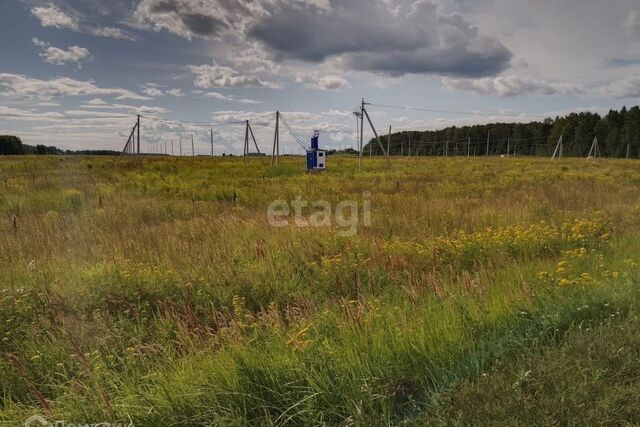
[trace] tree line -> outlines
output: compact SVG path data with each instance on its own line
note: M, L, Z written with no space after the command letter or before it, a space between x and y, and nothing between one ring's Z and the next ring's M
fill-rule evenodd
M110 150L82 150L78 151L66 150L62 150L54 146L37 145L35 146L28 145L23 143L20 138L14 135L0 135L0 155L118 155L122 153Z
M640 107L636 106L630 109L623 107L620 111L612 110L604 116L590 112L574 113L564 116L526 123L497 123L459 127L454 126L434 131L407 131L391 134L390 143L387 135L380 135L381 142L391 155L488 155L528 155L551 156L562 136L564 156L581 157L588 155L596 137L601 154L605 157L626 157L627 153L632 157L640 157ZM381 155L382 151L374 137L364 148L364 154Z

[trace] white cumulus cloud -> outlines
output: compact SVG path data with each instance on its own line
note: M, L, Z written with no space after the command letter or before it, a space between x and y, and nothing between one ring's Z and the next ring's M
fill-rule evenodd
M80 22L78 18L69 15L51 3L49 6L41 6L32 8L31 12L40 22L43 27L50 27L62 29L69 29L75 31L80 31Z
M31 8L31 14L38 19L43 27L49 27L61 29L67 29L79 33L83 33L101 37L128 40L133 40L133 38L118 28L112 27L106 27L95 24L87 24L83 23L77 14L66 12L52 3L47 6L39 6Z
M65 77L48 80L44 80L33 78L20 74L0 73L0 95L18 98L28 98L49 99L53 97L76 96L113 96L117 99L144 100L150 99L129 90L120 88L105 88L97 86L93 81L81 81Z
M311 74L300 74L296 77L296 81L303 84L307 88L318 90L337 90L349 88L351 85L347 79L338 75L328 75L320 77Z
M188 66L189 70L195 75L194 85L199 88L206 89L232 87L254 87L258 88L273 87L277 86L273 83L268 82L261 80L258 76L247 74L242 74L231 68L215 63L211 65Z
M81 62L91 59L91 55L89 50L83 47L77 46L72 46L65 50L61 48L51 46L51 45L36 38L33 38L32 41L35 46L41 49L39 56L43 58L45 62L56 65L64 65L70 63L76 64L80 67Z

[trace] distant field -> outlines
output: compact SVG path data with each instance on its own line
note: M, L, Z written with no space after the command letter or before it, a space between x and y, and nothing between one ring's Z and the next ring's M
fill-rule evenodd
M52 421L131 423L135 425L458 425L605 424L640 424L640 338L630 332L639 325L640 277L640 161L510 158L394 158L389 169L381 159L365 159L364 172L358 172L355 158L329 158L329 172L306 176L302 158L284 158L275 170L266 159L154 158L20 157L0 159L0 424L15 425L37 413ZM331 226L270 225L267 207L276 200L291 202L298 196L309 202L323 200L334 209L347 200L358 208L357 217L326 218ZM362 211L370 204L370 221Z

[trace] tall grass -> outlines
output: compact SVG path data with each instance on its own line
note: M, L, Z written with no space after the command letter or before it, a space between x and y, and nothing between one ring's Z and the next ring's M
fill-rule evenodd
M75 422L130 421L138 425L281 425L324 424L388 425L419 418L454 382L480 375L497 360L557 342L575 324L597 324L614 313L636 313L640 179L636 162L567 160L555 163L539 159L398 159L389 170L381 160L367 160L365 172L357 172L353 158L334 158L326 175L303 175L300 159L285 159L277 170L253 159L246 165L236 159L143 159L27 157L0 162L0 420L17 423L34 413ZM360 226L356 237L339 237L337 226L324 229L268 226L266 208L274 200L304 196L307 200L360 201L371 191L372 227Z

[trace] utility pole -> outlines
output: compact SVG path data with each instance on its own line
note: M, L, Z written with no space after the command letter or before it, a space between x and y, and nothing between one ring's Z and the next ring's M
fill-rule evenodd
M487 141L486 150L486 156L489 156L490 144L490 131L488 131Z
M552 156L552 160L554 160L557 158L562 158L563 156L563 135L561 135L555 150Z
M510 153L510 143L511 139L509 136L507 146L507 157L509 157Z
M362 98L360 116L360 169L361 167L363 155L363 148L364 150L363 142L364 122L365 100L366 99Z
M140 153L140 116L138 113L137 118L137 149L139 155Z
M191 135L192 154L192 157L195 157L194 139L194 137L193 132Z
M408 141L408 152L409 150L408 156L410 157L412 156L411 147L411 141L412 143L411 137Z
M213 133L213 129L210 129L210 133L211 149L211 155L213 158L214 154L214 148Z
M246 120L245 125L245 132L244 149L243 154L244 160L246 163L246 158L249 153L249 120Z
M596 159L600 156L598 140L597 135L594 139L591 149L589 153L588 158L589 159L593 158Z
M391 135L392 130L392 126L389 126L389 131L387 145L387 153L390 153Z
M390 161L387 153L380 139L377 131L370 118L367 111L364 107L365 103L363 98L363 100L362 109L364 113L364 115L367 119L370 126L375 136L380 148L387 160L387 163L390 164ZM371 151L371 145L373 144L370 144L370 153Z
M248 130L253 141L255 147L258 154L262 154L259 148L254 134L250 125L248 121L247 122Z
M630 157L630 143L628 143L627 146L626 155L626 159L629 159Z
M356 145L358 153L358 168L360 172L362 169L362 151L361 128L361 123L360 121L362 117L362 112L357 112L357 111L353 113L356 118Z
M183 156L182 145L182 139L183 138L179 137L179 144L180 154L181 158Z
M280 113L278 110L276 113L276 122L275 127L274 140L272 154L272 166L277 165L278 165L279 161L279 131Z

